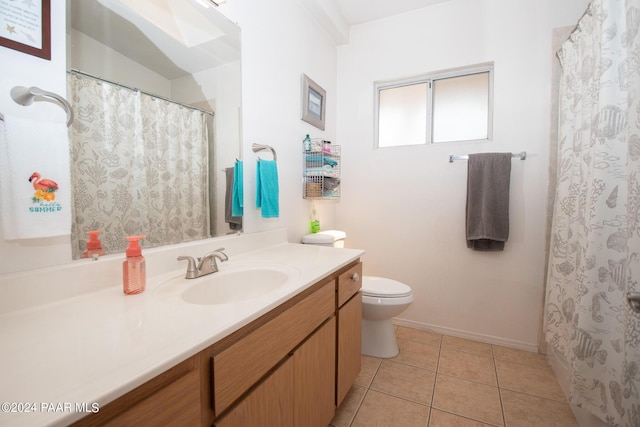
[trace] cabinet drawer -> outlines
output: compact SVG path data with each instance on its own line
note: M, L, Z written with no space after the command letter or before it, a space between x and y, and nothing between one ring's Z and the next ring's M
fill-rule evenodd
M340 275L338 279L338 307L340 307L361 289L362 281L362 263L359 262L348 270Z
M334 281L330 280L315 292L213 357L213 399L215 415L219 414L227 408L289 353L324 321L334 313L335 307L335 292Z

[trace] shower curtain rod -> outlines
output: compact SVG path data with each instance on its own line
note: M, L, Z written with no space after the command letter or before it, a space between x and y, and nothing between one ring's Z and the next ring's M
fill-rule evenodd
M96 80L109 83L132 91L136 91L152 97L166 101L187 108L192 109L211 116L214 117L215 113L211 111L206 110L186 104L178 102L174 100L144 91L140 89L124 85L120 83L112 81L90 74L86 72L75 69L72 69L66 73L81 75Z

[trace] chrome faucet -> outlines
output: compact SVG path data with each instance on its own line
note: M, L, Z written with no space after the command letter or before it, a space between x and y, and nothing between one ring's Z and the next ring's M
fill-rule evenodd
M223 252L225 248L219 248L214 250L197 259L197 266L196 261L192 256L178 256L177 261L188 260L188 265L185 277L187 279L193 279L219 271L219 269L216 260L217 259L223 262L228 260L228 256Z

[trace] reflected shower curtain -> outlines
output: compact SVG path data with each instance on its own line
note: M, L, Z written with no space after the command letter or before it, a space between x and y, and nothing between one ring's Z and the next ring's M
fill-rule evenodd
M597 0L592 2L573 33L558 53L562 68L559 119L558 173L551 237L545 313L546 341L566 358L570 366L570 382L569 401L587 410L612 426L640 426L640 314L633 311L627 301L626 293L640 290L640 0Z
M71 172L75 207L72 236L74 259L85 249L86 231L100 230L104 249L110 252L123 252L127 245L126 236L144 234L143 247L153 247L209 237L208 190L207 170L208 159L206 118L202 112L113 84L76 74L68 74L68 92L74 106L76 118L71 130Z

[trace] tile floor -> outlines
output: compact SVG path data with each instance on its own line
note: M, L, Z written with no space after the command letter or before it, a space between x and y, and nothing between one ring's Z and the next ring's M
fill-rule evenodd
M396 330L400 354L391 360L362 356L362 368L359 376L330 424L334 427L478 427L493 426L516 427L579 427L556 380L543 355L399 326Z

